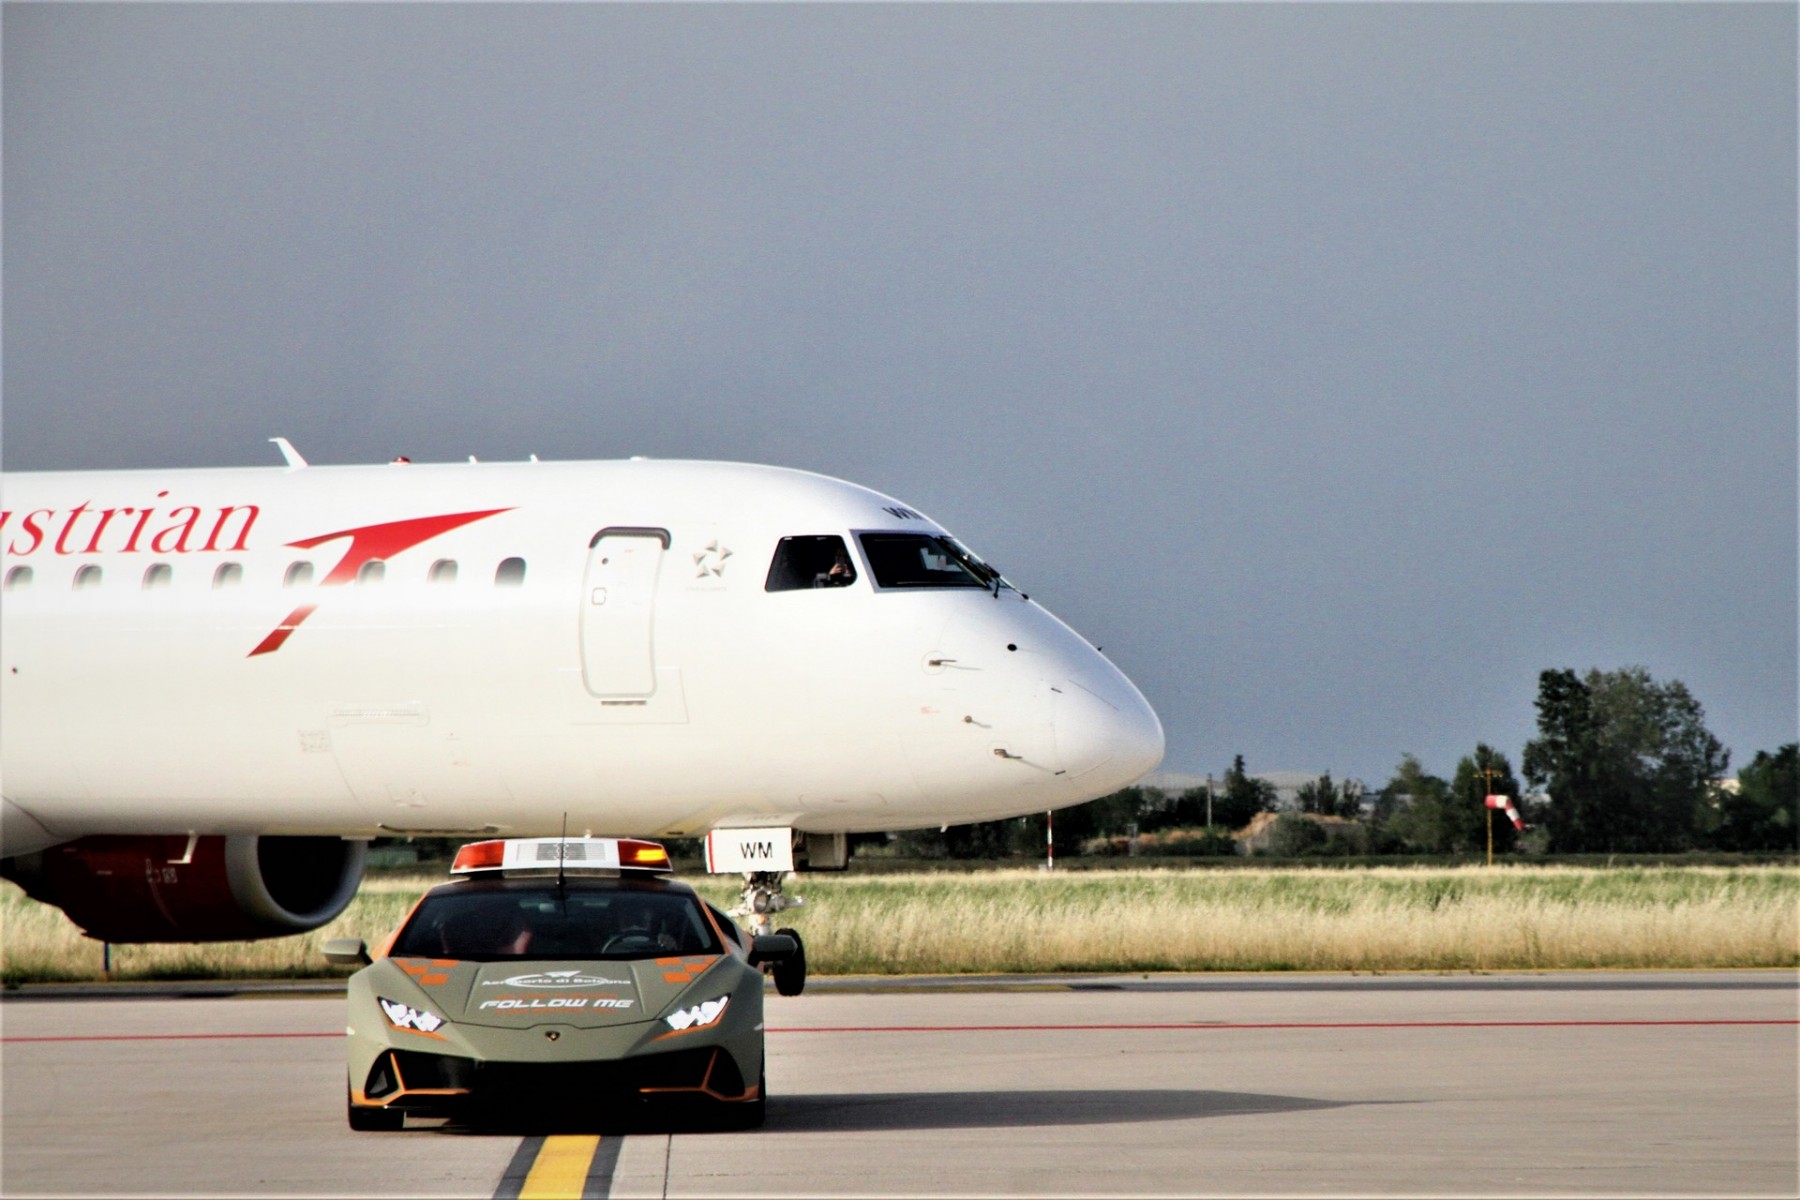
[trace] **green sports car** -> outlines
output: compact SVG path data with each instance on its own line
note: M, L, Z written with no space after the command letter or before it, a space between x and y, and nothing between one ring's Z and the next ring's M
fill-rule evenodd
M372 961L360 940L328 942L325 955L334 962L369 963L348 979L348 1120L354 1130L400 1130L407 1114L501 1117L522 1113L595 1113L624 1117L659 1100L702 1102L737 1128L760 1125L764 1106L763 974L765 965L784 974L782 991L793 992L791 972L805 969L796 939L783 935L749 936L686 885L667 878L668 856L656 843L586 838L495 841L464 846L452 871L458 878L426 893Z

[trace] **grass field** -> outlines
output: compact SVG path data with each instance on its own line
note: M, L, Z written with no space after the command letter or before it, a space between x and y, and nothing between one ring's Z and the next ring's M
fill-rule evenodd
M877 875L808 875L789 882L809 902L780 920L804 933L811 970L820 974L1265 970L1351 971L1800 966L1800 869L1791 866L1606 868L1509 866L1446 868L1171 870L1096 870L1050 873L1029 869ZM259 942L112 948L114 979L293 978L342 973L324 964L317 949L327 937L360 936L372 943L397 924L415 898L442 874L381 874L369 878L343 917L308 935ZM101 978L101 946L86 939L56 910L34 904L10 883L0 890L0 978L7 983ZM721 908L736 902L733 880L690 877Z

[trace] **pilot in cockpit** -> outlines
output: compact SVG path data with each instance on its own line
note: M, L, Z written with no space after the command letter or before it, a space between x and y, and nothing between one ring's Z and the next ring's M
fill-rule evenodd
M828 570L815 576L813 584L814 588L827 587L841 587L850 585L855 579L855 573L846 554L839 552Z

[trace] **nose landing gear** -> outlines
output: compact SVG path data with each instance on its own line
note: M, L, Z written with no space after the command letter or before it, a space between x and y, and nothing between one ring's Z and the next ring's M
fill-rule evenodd
M799 933L791 928L772 929L772 915L805 903L802 898L783 895L782 887L786 872L778 871L744 872L740 905L729 912L731 916L748 918L752 938L773 933L791 938L797 947L797 953L767 967L773 976L779 995L798 996L803 991L807 973L804 944Z

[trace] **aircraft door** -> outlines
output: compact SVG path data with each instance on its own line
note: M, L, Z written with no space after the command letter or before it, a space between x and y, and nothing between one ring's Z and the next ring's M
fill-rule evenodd
M590 543L582 593L581 647L584 681L591 695L604 698L648 698L656 689L653 628L656 589L661 560L671 541L667 530L655 528L613 527L601 530Z

